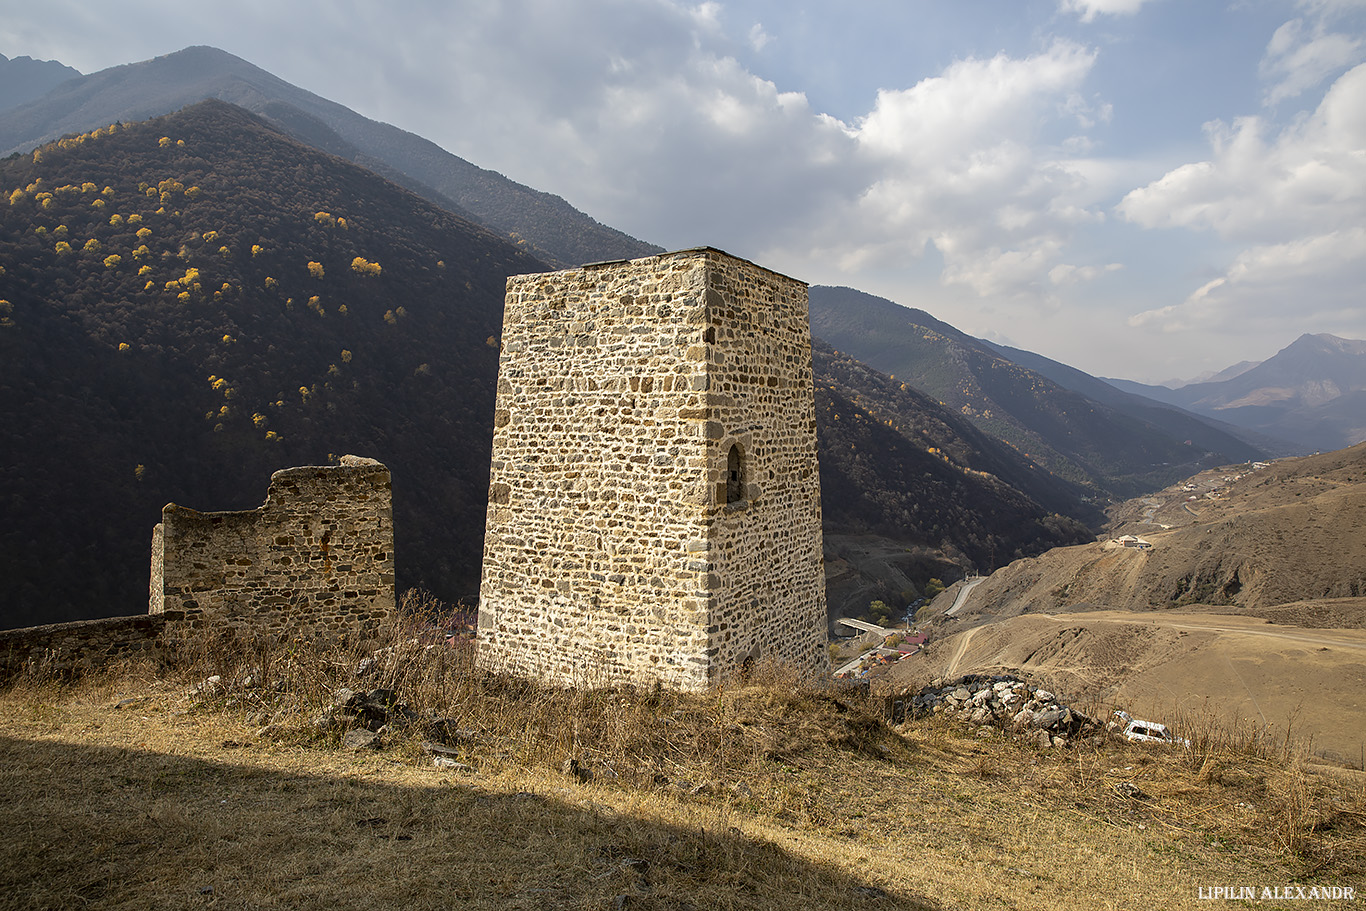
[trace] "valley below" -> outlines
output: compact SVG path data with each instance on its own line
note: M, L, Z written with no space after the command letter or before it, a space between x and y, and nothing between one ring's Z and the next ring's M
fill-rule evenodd
M1003 567L976 586L952 617L947 613L963 583L952 586L916 617L931 639L919 653L872 672L879 685L898 692L973 672L1026 674L1105 714L1114 709L1188 728L1216 722L1257 728L1264 736L1298 742L1325 759L1360 768L1366 755L1366 544L1361 533L1366 515L1366 445L1337 452L1209 472L1114 508L1109 537L1091 544L1060 548Z

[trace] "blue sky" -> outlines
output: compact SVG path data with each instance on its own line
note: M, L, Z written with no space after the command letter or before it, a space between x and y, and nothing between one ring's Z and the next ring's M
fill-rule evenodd
M616 0L404 3L237 0L231 4L0 0L0 54L57 59L86 73L200 44L218 46L320 95L427 137L460 156L567 199L600 220L670 248L711 244L813 283L849 285L924 309L970 333L1027 348L1098 374L1159 382L1267 357L1306 331L1366 339L1366 0L870 0L841 3Z

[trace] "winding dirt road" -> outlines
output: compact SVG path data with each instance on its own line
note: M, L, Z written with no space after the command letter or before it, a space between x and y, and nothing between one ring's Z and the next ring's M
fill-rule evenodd
M959 637L959 643L954 655L949 662L944 672L943 676L950 678L954 676L960 661L964 655L973 636L980 627L966 630Z

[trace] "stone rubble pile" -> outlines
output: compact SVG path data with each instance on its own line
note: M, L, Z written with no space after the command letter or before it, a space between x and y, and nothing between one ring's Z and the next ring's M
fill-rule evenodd
M335 731L343 732L342 747L354 751L383 749L383 736L401 728L418 729L428 738L422 742L423 751L432 756L435 767L474 772L474 768L454 759L461 754L460 745L481 740L477 732L458 727L453 720L432 715L423 717L398 700L393 690L382 688L355 690L343 687L335 692L331 705L313 720L314 729L323 733Z
M395 693L390 689L378 688L367 691L355 691L344 687L335 691L332 705L314 720L314 725L321 733L339 729L363 729L380 734L391 721L406 722L416 720L416 716L402 703L397 701Z
M1094 718L1059 702L1055 694L1010 675L969 675L952 681L936 680L912 696L908 694L892 702L893 723L940 714L980 728L999 729L1025 734L1042 747L1063 746L1075 739L1104 733L1104 726Z

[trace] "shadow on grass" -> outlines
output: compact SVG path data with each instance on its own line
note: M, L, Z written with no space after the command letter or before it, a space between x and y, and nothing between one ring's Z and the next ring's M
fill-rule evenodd
M568 787L538 794L481 793L462 775L430 770L431 784L377 781L358 768L339 775L303 773L232 762L256 748L227 741L221 763L142 750L0 738L0 904L8 908L453 908L547 909L904 908L937 911L941 905L922 897L889 893L830 864L815 863L772 844L754 840L710 816L699 825L668 824L593 804Z

